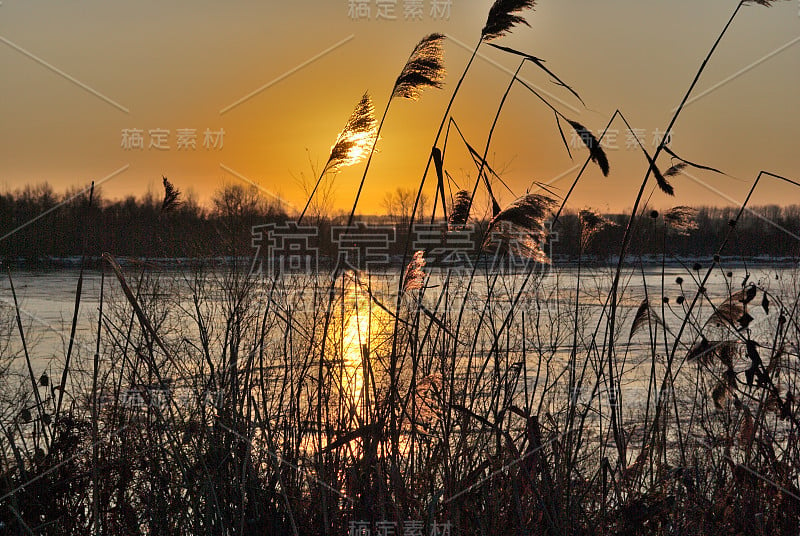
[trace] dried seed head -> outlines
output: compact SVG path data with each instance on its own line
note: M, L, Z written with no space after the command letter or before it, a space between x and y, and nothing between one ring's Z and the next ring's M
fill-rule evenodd
M423 269L426 264L423 251L420 250L415 252L412 259L406 267L404 276L403 291L405 292L413 290L418 290L422 288L426 275Z
M548 234L545 224L545 219L557 204L552 198L538 194L529 194L516 200L503 210L498 213L490 222L487 232L487 238L483 245L485 248L491 244L506 248L510 244L516 248L514 253L531 259L537 262L549 263L549 259L541 248Z
M581 248L585 250L594 236L605 228L616 226L616 224L592 210L588 209L580 210L579 216L581 223Z
M396 80L392 96L413 100L417 100L425 87L442 88L445 73L441 43L444 39L444 35L434 33L423 38L415 47L402 71Z
M641 303L634 317L629 336L630 339L639 329L646 326L648 327L653 324L663 324L663 322L651 308L647 299L644 299Z
M341 168L356 164L367 157L371 148L377 139L377 123L374 116L374 107L369 95L365 93L355 108L331 149L330 156L323 172L331 171L335 172Z
M591 159L593 161L599 166L604 176L608 176L610 168L609 161L598 140L588 129L579 123L574 121L568 120L570 124L589 150Z
M698 225L695 220L697 210L693 208L685 206L676 206L665 212L664 217L665 225L679 236L688 236L694 230L698 229Z
M448 223L449 223L450 228L458 228L463 226L467 223L472 202L471 196L469 192L465 190L460 190L455 194Z
M170 182L166 176L162 176L163 184L165 192L162 204L161 212L168 212L178 207L181 203L180 199L181 192Z
M535 0L496 0L490 9L486 24L482 30L481 34L484 41L488 41L504 35L510 31L512 27L518 24L524 24L529 26L526 20L522 17L514 14L528 8L533 8L535 4Z

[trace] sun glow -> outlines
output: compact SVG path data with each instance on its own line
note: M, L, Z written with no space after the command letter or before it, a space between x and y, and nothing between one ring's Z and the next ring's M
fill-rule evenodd
M341 396L351 404L351 408L360 416L364 416L369 410L375 388L379 388L382 373L378 356L385 353L387 348L391 343L391 320L388 314L371 300L369 288L366 282L360 280L356 277L346 276L342 307L340 348L342 361L341 388Z
M357 164L367 158L376 139L375 132L358 132L350 135L345 139L334 145L331 149L331 160L327 168L330 171L335 171L341 168Z
M324 171L337 171L341 168L356 164L367 157L377 139L378 133L378 127L374 114L374 106L368 94L365 93L349 118L344 128L337 137L336 143L331 147L330 155Z

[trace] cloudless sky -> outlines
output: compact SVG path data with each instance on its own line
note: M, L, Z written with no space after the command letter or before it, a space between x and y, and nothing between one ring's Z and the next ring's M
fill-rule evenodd
M310 183L363 91L370 91L379 115L386 105L394 81L418 39L431 32L446 33L445 58L448 74L443 90L427 90L419 102L399 101L392 105L360 205L362 212L380 212L380 201L391 188L418 186L444 108L484 25L491 1L452 0L437 17L431 13L433 0L423 0L421 20L405 20L406 0L395 1L395 19L377 20L378 4L372 0L370 19L353 19L347 0L243 1L104 2L95 0L1 0L0 21L0 188L11 190L47 180L57 191L84 186L125 168L102 185L103 196L114 198L160 191L162 174L205 203L222 184L248 180L300 208L305 200L300 182ZM542 0L523 14L530 23L493 42L534 54L583 96L586 107L532 65L524 66L521 77L541 90L561 112L597 133L616 109L621 109L651 151L711 45L736 6L735 0L558 0ZM800 2L792 0L770 6L745 5L721 43L693 95L701 97L686 108L675 126L671 148L685 158L722 169L732 178L701 171L673 178L675 199L656 191L649 202L657 207L684 204L738 204L761 168L799 180L800 100ZM488 161L510 187L494 186L502 205L543 181L563 195L588 152L566 131L574 160L566 153L551 112L520 84L511 90L491 143ZM473 146L483 149L490 124L519 59L483 45L451 112ZM606 179L592 165L576 189L569 206L615 211L630 208L647 167L641 153L629 147L624 124L615 122L616 146L607 148L612 173ZM459 141L451 137L445 165L456 187L471 187L476 171ZM350 207L364 164L343 170L334 181L335 208ZM800 203L799 191L766 179L752 203ZM145 149L126 150L122 142L124 129L143 129ZM177 149L178 129L196 129L196 149ZM150 148L149 130L168 130L166 150ZM222 145L204 147L204 131L223 132ZM667 154L658 161L663 170L671 165Z

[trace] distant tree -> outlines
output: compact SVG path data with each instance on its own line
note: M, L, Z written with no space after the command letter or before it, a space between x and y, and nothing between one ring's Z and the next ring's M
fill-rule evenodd
M335 198L335 174L323 176L318 186L316 184L317 177L321 174L309 157L310 175L301 172L299 177L294 177L295 182L302 188L305 199L312 198L303 221L319 224L325 219L329 219L333 217ZM317 189L315 194L311 197L316 185Z
M284 221L287 216L277 204L263 195L257 187L238 183L228 183L219 188L212 197L212 208L211 217L218 231L218 235L222 240L220 251L227 255L238 256L248 256L252 250L251 241L251 234L253 226L275 221Z
M411 189L399 187L392 191L386 193L381 203L381 207L385 210L387 215L394 224L403 227L408 227L413 210L417 192ZM416 220L424 220L427 203L427 196L423 193L420 198L416 213Z

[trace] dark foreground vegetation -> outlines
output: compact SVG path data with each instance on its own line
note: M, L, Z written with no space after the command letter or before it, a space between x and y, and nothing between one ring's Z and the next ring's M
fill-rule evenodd
M37 355L36 328L18 302L10 270L0 314L0 534L150 535L601 534L797 535L800 529L800 383L800 277L789 269L765 279L724 266L726 256L796 255L796 243L747 211L750 197L736 210L699 212L680 205L659 215L644 207L645 194L674 195L670 179L688 166L715 173L713 167L682 160L665 141L650 155L642 146L643 177L629 215L609 219L588 210L565 214L569 199L532 192L501 208L491 190L499 180L486 160L490 143L471 151L477 172L471 189L449 192L445 148L451 118L448 104L428 160L429 166L405 223L415 222L425 186L450 235L474 221L473 199L485 199L493 218L482 224L478 250L527 259L526 271L435 272L427 263L428 250L411 251L409 240L400 241L404 269L389 275L346 270L275 277L235 269L159 274L145 262L120 268L120 256L192 256L214 244L216 254L250 250L250 226L286 219L279 210L225 201L206 214L181 200L175 185L166 181L163 201L104 203L90 193L16 233L1 243L7 257L105 253L92 328L76 334L80 309L86 307L85 270L76 277L75 317L63 353ZM298 220L315 222L314 200L339 169L365 161L364 182L381 128L369 96L364 94L338 138ZM442 85L441 34L420 41L394 84L389 104ZM520 24L531 0L497 0L492 6L475 53ZM596 136L527 86L535 100L553 111L557 130L574 129L586 144L585 164L607 175L611 166ZM549 258L547 220L555 221L561 244L578 263L568 274L542 275ZM23 221L26 195L29 217L44 209L43 191L4 199L9 233ZM647 254L671 262L679 251L707 258L647 278L638 259ZM494 51L521 59L509 91L524 65L557 81L566 98L582 98L535 57L505 47ZM785 228L798 230L796 208L765 215ZM751 194L765 182L798 183L777 173L763 172L753 179ZM685 94L687 99L729 26L724 28ZM610 267L592 270L585 263L595 255L613 256ZM742 0L729 19L756 5L770 7L772 0ZM358 195L343 224L356 219ZM452 105L472 61L453 88ZM669 132L684 108L680 106L664 132ZM524 239L511 248L511 232ZM610 121L628 122L619 110Z

